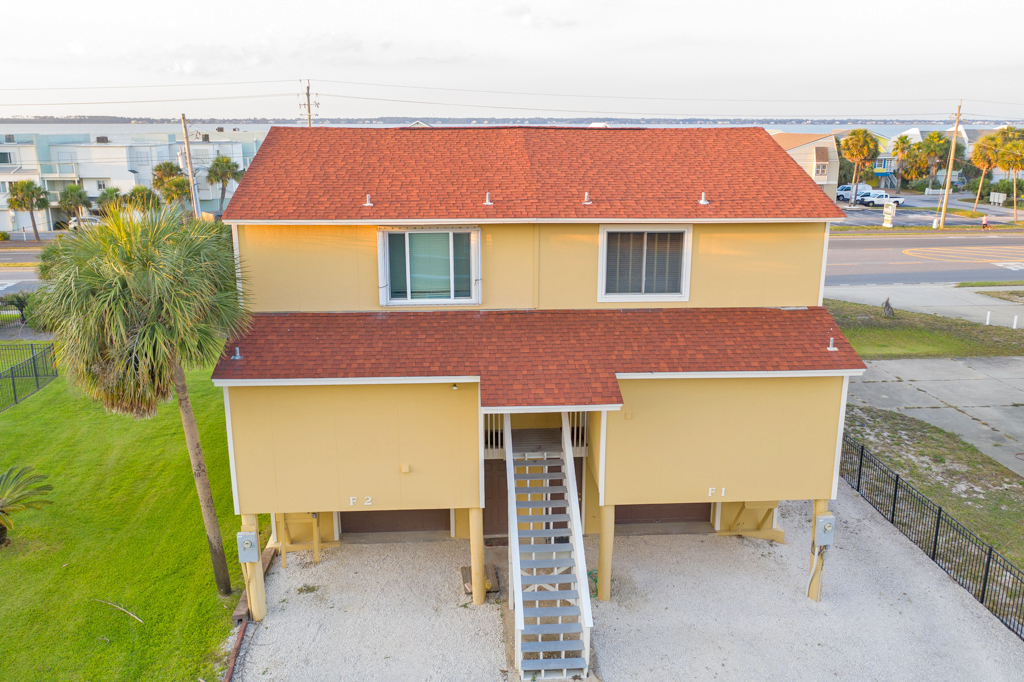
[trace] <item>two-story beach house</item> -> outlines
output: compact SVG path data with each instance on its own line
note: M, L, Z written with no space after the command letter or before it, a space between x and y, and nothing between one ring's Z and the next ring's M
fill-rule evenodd
M272 128L226 211L240 262L240 285L256 316L251 332L229 344L212 377L224 393L235 509L245 528L255 528L256 514L271 514L281 553L342 544L346 533L431 530L469 539L474 604L485 601L484 537L508 538L517 668L528 677L586 677L593 625L582 536L599 533L598 598L609 600L616 524L702 521L720 532L784 541L776 513L779 500L810 499L819 514L836 495L848 379L865 368L821 303L830 222L844 215L800 166L762 129L611 129L498 127L376 129ZM266 613L261 574L253 563L248 582L250 610L256 619Z

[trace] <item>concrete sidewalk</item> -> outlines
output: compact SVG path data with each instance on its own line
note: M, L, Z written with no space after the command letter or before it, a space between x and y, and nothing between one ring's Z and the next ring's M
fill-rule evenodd
M992 325L1012 327L1017 317L1017 328L1024 328L1024 305L984 295L980 291L1020 290L1022 287L1002 286L975 288L958 288L952 283L948 284L882 285L859 285L825 286L824 297L849 302L879 306L888 298L895 309L964 319L984 324L988 318Z
M863 376L851 378L848 403L898 411L956 434L996 461L1024 477L1024 357L983 357L979 358L886 360L868 362L868 369Z

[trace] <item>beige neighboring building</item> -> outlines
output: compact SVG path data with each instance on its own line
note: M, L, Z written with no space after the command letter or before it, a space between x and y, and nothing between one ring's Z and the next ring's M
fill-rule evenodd
M835 200L838 183L840 164L835 137L831 134L788 133L779 131L768 131L777 143L808 173L831 200Z

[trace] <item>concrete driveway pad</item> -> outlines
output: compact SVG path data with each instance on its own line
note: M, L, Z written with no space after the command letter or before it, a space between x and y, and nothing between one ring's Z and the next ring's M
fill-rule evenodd
M1024 391L996 379L939 381L914 381L910 384L947 404L960 407L975 406L1010 405L1014 403L1024 404Z
M1000 379L1024 379L1024 357L988 357L968 358L960 359L961 363L990 377Z
M970 416L989 424L1000 424L999 430L1018 441L1021 446L1017 449L1024 450L1024 406L995 406L991 407L969 407L962 410Z
M919 389L913 383L891 381L851 385L849 389L850 399L859 400L871 406L887 409L898 409L908 407L945 407L944 403Z
M837 519L836 544L825 566L823 600L816 604L803 595L809 560L810 502L783 502L781 524L787 531L787 545L746 538L688 535L615 538L611 602L594 602L594 643L599 673L603 682L690 680L897 680L906 681L963 680L1018 681L1024 665L1024 644L841 480L838 500L831 504ZM596 542L588 537L587 557L596 563Z
M880 366L876 364L869 364L863 375L859 376L854 376L850 378L850 384L861 383L898 381L897 377L886 371Z
M991 378L984 373L973 369L962 362L952 359L911 359L909 360L890 360L872 361L871 366L876 365L890 374L898 377L904 381L921 381L934 380L938 381L957 380L975 380Z

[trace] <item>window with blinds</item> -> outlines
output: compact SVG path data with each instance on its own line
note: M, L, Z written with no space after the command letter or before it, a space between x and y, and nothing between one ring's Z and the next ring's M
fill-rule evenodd
M473 280L474 244L473 234L468 231L451 231L420 230L403 232L389 232L385 235L386 260L388 272L388 302L394 303L431 302L472 302L475 297L475 284Z
M685 232L610 232L606 232L605 295L637 294L682 294Z

